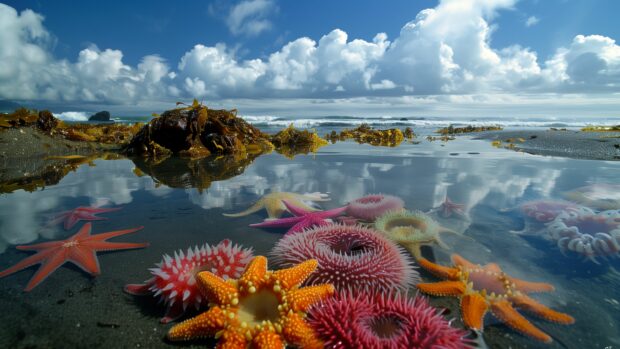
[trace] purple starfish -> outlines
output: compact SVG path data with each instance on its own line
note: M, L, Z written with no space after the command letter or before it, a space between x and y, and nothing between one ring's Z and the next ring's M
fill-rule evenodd
M467 218L467 215L464 210L465 206L464 204L459 204L454 202L450 200L448 196L446 196L444 201L436 210L441 213L442 217L447 218L455 214L464 218Z
M296 206L284 200L282 201L287 208L295 217L291 217L268 220L264 222L250 225L251 227L270 228L291 228L287 231L286 235L297 233L309 228L317 226L322 226L330 224L330 222L326 220L338 216L346 211L347 206L324 211L310 211Z
M108 212L116 211L121 209L121 207L111 208L107 208L89 207L81 206L71 210L62 212L58 214L48 222L48 226L56 225L62 222L65 230L71 229L77 222L82 220L86 221L103 220L107 220L108 218L95 216L96 214Z

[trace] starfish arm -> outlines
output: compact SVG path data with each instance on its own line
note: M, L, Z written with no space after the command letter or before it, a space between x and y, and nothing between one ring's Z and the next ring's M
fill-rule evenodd
M230 300L230 295L237 293L236 287L232 284L226 281L220 277L208 271L205 271L198 273L197 278L198 286L200 291L210 302L218 304L227 304Z
M318 211L319 209L308 204L301 199L294 198L290 198L286 200L298 207L311 212ZM325 200L310 200L313 201L327 201Z
M429 283L421 283L416 285L417 288L424 293L429 294L435 296L452 296L456 297L460 296L464 294L466 290L466 286L460 281L441 281L443 282Z
M44 251L30 256L22 260L16 264L11 267L0 272L0 278L7 276L16 272L24 269L36 264L42 263L46 259L50 257L53 253L53 251L49 250L48 251Z
M418 264L426 270L436 276L440 278L451 280L459 280L458 272L460 271L456 268L452 268L439 265L431 262L424 258L417 259Z
M245 270L238 280L240 286L249 287L254 286L255 289L259 289L265 282L264 278L267 273L267 259L263 256L256 256L247 265Z
M50 242L38 243L40 244L24 245L20 245L16 246L16 249L23 251L29 251L33 250L38 251L47 249L54 248L61 246L64 242L65 241L48 241Z
M77 245L70 248L68 255L68 260L76 265L86 272L92 275L100 275L100 268L98 260L94 250L86 246Z
M215 306L209 310L195 317L182 322L172 327L167 334L167 338L172 341L185 341L198 338L205 338L214 336L218 331L224 329L226 318L221 308Z
M311 306L321 300L326 298L336 292L332 284L322 284L321 285L309 286L293 290L287 293L287 299L293 311L307 312Z
M323 219L311 216L306 216L306 219L302 220L289 229L285 235L289 235L300 232L313 227L329 225L330 223Z
M52 254L49 258L43 261L41 266L34 275L28 283L24 291L27 292L31 291L31 290L43 281L52 273L62 265L66 260L66 254L61 251L56 251L57 253Z
M304 216L314 211L315 210L309 210L295 205L291 202L286 200L282 200L283 203L289 212L295 216Z
M551 337L536 327L515 310L507 300L502 300L491 303L491 312L499 319L507 325L515 330L540 341L548 343L552 341Z
M216 349L246 349L248 346L247 340L244 335L238 332L232 331L223 331L221 336L216 346Z
M341 207L332 209L324 211L319 211L313 214L323 218L333 218L345 213L349 205Z
M277 333L267 330L263 330L254 337L252 341L252 348L261 349L284 349L285 345L281 338Z
M80 244L86 247L95 251L105 251L118 250L131 249L144 248L149 246L149 243L130 243L118 242L96 241L85 241Z
M483 328L484 317L488 309L488 306L484 298L480 294L476 293L465 295L461 298L460 304L463 321L467 327L477 330L481 331Z
M141 296L151 294L152 292L150 289L149 291L150 285L145 283L146 284L128 284L124 286L124 291L129 294L137 296Z
M239 217L246 216L250 214L254 213L260 210L264 207L264 200L261 198L249 208L241 212L235 213L225 213L222 215L229 217Z
M318 192L315 192L311 193L306 193L299 195L298 195L301 199L305 200L321 202L322 201L330 201L329 194L325 193Z
M122 209L122 207L105 208L91 207L80 207L76 210L83 211L93 214L103 213L117 211Z
M502 271L500 267L495 263L489 263L485 265L484 265L483 269L486 271L489 271L493 273L502 273Z
M66 218L63 226L65 230L69 230L81 219L75 211L70 213L69 213Z
M273 272L273 277L280 282L285 290L288 290L298 286L312 274L316 269L318 265L318 261L311 259L294 266L290 268L278 270Z
M306 217L302 216L298 217L290 217L271 220L266 221L261 223L250 224L250 227L261 228L285 228L293 226L304 219Z
M273 198L265 201L265 208L267 211L269 219L270 218L276 218L281 217L283 213L287 211L286 208L280 199Z
M475 268L478 266L477 265L470 262L461 256L457 254L453 254L451 257L452 262L455 266L459 266L467 268Z
M98 234L94 235L90 235L87 240L94 241L102 241L107 240L111 238L128 234L136 232L143 229L145 227L141 226L135 228L115 231ZM89 233L90 231L90 226L89 228Z
M515 284L517 289L522 292L530 293L539 292L549 292L555 289L553 285L547 283L537 282L531 282L516 278L512 277L508 277L509 280Z
M523 294L511 297L511 300L517 308L523 309L535 315L548 321L554 322L562 324L571 324L575 321L573 317L567 314L555 311L543 305L531 298Z
M64 221L71 212L72 211L64 211L54 216L50 219L48 221L46 225L47 226L49 227L57 225Z
M286 318L284 322L284 326L282 331L282 335L287 342L301 348L307 348L318 349L323 348L323 343L315 336L314 332L307 322L297 313L290 313Z

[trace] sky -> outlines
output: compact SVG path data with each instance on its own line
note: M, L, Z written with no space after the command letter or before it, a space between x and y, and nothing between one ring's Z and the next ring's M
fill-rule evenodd
M620 2L612 0L480 0L304 1L251 0L233 1L151 1L147 3L120 1L37 1L23 0L0 3L0 99L55 111L95 111L103 109L126 115L149 115L174 107L174 102L196 98L211 107L237 108L241 114L264 115L447 116L586 117L591 118L620 116L620 47L615 41L620 35L615 14L620 13Z

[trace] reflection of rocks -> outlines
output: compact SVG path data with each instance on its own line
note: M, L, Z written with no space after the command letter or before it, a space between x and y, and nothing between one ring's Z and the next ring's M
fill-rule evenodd
M152 177L155 182L163 184L173 188L196 188L200 190L206 189L210 187L212 182L226 179L234 177L243 173L246 167L252 163L259 154L253 155L232 155L216 157L212 156L200 159L193 159L175 156L169 157L162 161L157 162L146 160L142 158L134 158L133 161L137 168L134 172L139 175L146 174Z
M169 110L151 121L141 129L124 149L126 154L159 158L173 154L188 156L194 158L207 156L211 154L233 154L260 153L271 150L273 147L265 134L242 119L237 117L234 112L223 110L211 110L194 100L194 103L190 106Z
M63 156L40 158L42 157L16 158L7 159L3 164L3 168L0 172L0 193L9 193L19 189L31 192L57 183L70 172L74 171L83 164L92 164L92 161L99 158L108 160L120 158L119 155L108 153L85 156Z

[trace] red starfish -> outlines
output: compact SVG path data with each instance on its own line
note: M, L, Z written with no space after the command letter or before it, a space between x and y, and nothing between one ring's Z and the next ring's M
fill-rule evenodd
M437 210L441 212L441 215L445 218L450 217L453 213L465 218L467 218L467 214L464 211L465 205L456 203L450 200L448 196L446 196L444 201Z
M71 262L92 275L96 275L100 274L100 269L97 257L95 252L102 251L141 248L148 246L148 243L132 243L108 242L105 240L118 236L133 233L143 228L142 226L137 228L108 232L95 235L91 235L91 223L86 223L76 234L65 240L53 241L30 245L25 245L15 246L19 250L30 250L37 251L36 255L32 255L21 261L12 267L0 272L0 278L1 278L36 264L41 264L41 266L29 282L24 291L30 291L40 283L55 270L66 262Z
M78 221L82 220L87 221L102 220L106 220L109 218L99 217L95 214L116 211L121 209L121 207L113 208L105 208L89 207L81 206L71 210L62 212L53 218L48 224L50 226L58 224L61 222L64 222L64 229L67 230L71 229Z
M329 224L327 219L336 217L346 211L347 206L324 211L310 211L293 205L285 200L283 200L284 205L295 217L290 217L270 220L260 223L250 225L251 227L274 228L281 228L292 227L287 231L286 235L296 233L315 226L320 226Z

